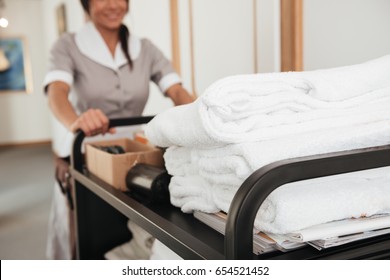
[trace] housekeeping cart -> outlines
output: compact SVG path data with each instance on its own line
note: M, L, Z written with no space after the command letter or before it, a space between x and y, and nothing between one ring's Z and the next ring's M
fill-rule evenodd
M71 171L74 180L75 194L74 192L77 238L77 255L79 259L104 259L104 253L130 239L131 235L127 228L127 220L130 219L154 236L184 259L351 259L390 259L390 234L367 239L319 251L309 246L287 252L275 252L259 255L253 255L253 225L256 214L262 203L271 192L285 183L325 176L381 167L390 166L390 145L385 146L333 153L280 161L266 166L256 171L241 185L232 202L228 215L225 236L212 229L189 214L182 213L180 209L168 204L155 204L132 197L130 193L119 191L90 173L86 169L82 152L82 143L85 136L82 132L78 132L73 145ZM139 117L133 118L111 120L110 127L139 125L149 122L153 117Z

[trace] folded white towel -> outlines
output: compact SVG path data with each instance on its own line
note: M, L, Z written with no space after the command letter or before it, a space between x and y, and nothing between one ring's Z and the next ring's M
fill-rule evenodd
M158 114L145 126L145 136L150 142L156 146L163 147L167 147L175 145L178 146L201 146L206 143L212 145L214 142L206 132L201 122L201 120L198 114L198 109L197 104L199 99L193 103L174 107Z
M307 72L246 75L229 77L216 82L212 85L192 104L172 108L158 115L147 125L145 133L150 141L157 146L176 146L206 147L230 143L236 143L274 139L280 137L285 137L293 134L357 124L364 122L374 122L379 120L389 119L390 91L390 83L387 74L390 69L390 55L382 58L359 65Z
M164 156L168 172L172 175L177 175L181 176L190 175L199 175L212 184L230 184L238 186L251 174L259 168L268 164L279 160L340 151L385 145L390 144L390 121L383 121L371 124L364 124L357 126L345 127L323 131L294 135L287 138L276 139L271 141L262 141L227 145L210 149L179 147L172 146L167 149Z
M168 171L173 176L170 187L171 202L186 212L198 211L211 212L220 210L227 211L234 195L241 183L255 170L269 163L282 159L389 144L390 136L390 80L388 76L390 69L390 55L359 65L308 72L263 74L229 77L213 83L195 103L172 108L156 116L146 127L145 132L148 139L157 146L168 147L165 158ZM283 233L320 223L365 214L371 215L383 211L389 211L389 182L383 184L387 174L372 179L351 177L347 176L339 182L316 181L317 188L311 188L312 181L304 188L300 186L292 191L282 191L284 186L272 194L263 205L255 222L257 228L270 232ZM373 186L380 186L378 190L368 184L374 182ZM346 203L350 197L354 202ZM320 210L314 211L319 206Z
M291 183L283 186L274 191L268 198L261 207L255 221L255 227L260 230L268 232L281 233L286 233L326 222L348 218L364 216L369 216L382 213L390 213L390 168L386 167L358 172L338 175Z
M173 146L167 149L164 153L164 158L165 166L169 174L177 176L186 176L199 175L199 169L197 151L188 148Z
M220 98L230 98L224 103L235 104L236 99L235 94L245 88L244 94L255 95L269 95L278 92L304 92L308 95L318 100L327 101L338 101L352 98L363 95L370 92L385 88L390 87L390 82L387 74L390 70L390 55L389 55L358 64L353 65L312 71L272 73L249 75L239 75L222 79L212 84L206 91L206 99L208 104L218 106L221 102L225 101ZM242 105L247 103L237 104L237 106ZM257 89L262 92L254 92ZM211 91L213 95L208 95Z
M294 134L310 132L348 126L358 125L362 123L370 123L382 120L390 120L390 88L375 92L359 97L359 102L353 102L357 99L340 101L346 105L342 108L330 109L313 109L309 111L301 111L285 113L280 112L273 114L256 112L255 108L250 116L240 117L238 113L227 114L221 117L215 107L206 107L201 96L195 103L175 107L159 114L146 126L145 132L149 140L155 145L165 147L171 146L204 147L211 147L225 144L271 140L282 137L289 137ZM251 103L251 99L245 100L245 96L239 95L243 102Z
M239 143L243 142L271 140L282 137L288 137L295 134L335 128L345 126L357 125L364 122L374 122L385 119L390 120L390 114L387 109L390 104L390 87L388 89L370 93L356 98L338 102L334 102L335 107L343 103L345 104L339 108L331 108L323 109L318 106L308 111L304 110L298 111L299 110L286 111L286 109L273 112L270 111L263 113L258 112L254 106L250 116L240 117L239 114L230 114L236 118L230 120L224 116L218 116L215 109L208 106L200 106L199 109L202 122L207 133L216 143ZM249 98L248 103L254 104ZM355 102L357 98L360 102Z
M208 183L204 181L203 177L197 176L187 176L183 177L179 176L173 176L169 185L170 197L171 204L177 207L180 207L183 212L187 213L191 213L195 209L203 212L212 213L220 211L216 206L212 198L211 189Z
M273 139L279 137L283 137L296 133L302 133L319 129L325 129L366 122L376 121L389 115L388 109L390 102L390 81L387 74L390 70L390 55L358 65L316 71L260 74L235 76L222 79L213 84L192 104L172 108L156 116L146 127L145 133L150 141L158 146L195 146L195 147Z
M166 150L165 158L169 173L173 175L174 187L170 188L172 203L186 212L191 212L195 210L210 212L214 209L227 211L236 192L245 179L257 169L267 164L281 159L368 147L390 144L390 128L389 121L372 124L325 131L293 136L288 139L281 139L252 143L233 144L212 149L201 149L181 147L171 147ZM307 190L306 196L295 196L287 203L287 198L291 193L283 187L279 189L266 201L261 209L262 216L256 219L256 227L270 232L281 233L288 232L296 226L301 228L325 221L350 217L351 212L336 209L345 202L357 195L362 199L367 199L372 196L373 201L378 194L372 186L376 187L376 181L369 181L370 185L365 185L367 180L357 173L353 175L344 174L345 178L340 175L340 182L332 179L332 185L328 186L328 181L317 183L315 188L310 189L310 183L305 183ZM335 211L323 212L319 209L312 210L311 206L318 205L324 205L330 201L335 201ZM375 213L357 199L353 209L355 216L362 212ZM390 177L383 171L382 178L377 178L382 189L389 191ZM295 214L299 213L297 205L302 205L310 215L309 217L299 215L294 218ZM359 184L368 188L362 191L354 186ZM169 163L177 160L181 162L174 167ZM191 170L191 176L186 176L186 170ZM387 186L382 182L387 179ZM383 191L378 198L384 195ZM179 174L178 180L174 179ZM375 202L377 207L382 207ZM292 222L286 222L287 218ZM361 204L361 208L356 206ZM334 198L335 194L338 198ZM205 205L209 204L209 208Z
M383 213L390 213L390 167L381 168L325 177L291 183L281 186L276 190L264 201L257 214L254 225L256 229L267 232L283 234L298 230L315 225L337 220L354 217L367 216ZM237 190L235 185L210 185L207 181L202 181L202 187L198 188L198 184L203 179L194 177L181 177L180 184L175 185L175 189L171 189L171 195L175 198L179 189L182 195L192 189L196 198L192 200L185 196L179 200L175 200L176 206L181 207L184 212L200 211L212 213L214 208L228 212L232 200ZM202 198L198 196L201 191L208 193ZM208 208L206 203L210 203ZM211 199L207 200L206 196Z

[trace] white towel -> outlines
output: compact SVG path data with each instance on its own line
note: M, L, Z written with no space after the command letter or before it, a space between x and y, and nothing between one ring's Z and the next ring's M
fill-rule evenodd
M199 99L191 104L188 104L174 107L157 114L145 127L145 137L154 145L160 147L167 147L175 145L178 146L202 146L206 143L208 145L212 145L215 143L206 132L201 122L201 120L198 114L198 108L197 104Z
M359 64L334 68L316 70L314 71L292 72L272 73L249 75L240 75L224 78L214 83L205 91L208 104L217 106L222 102L233 104L237 106L245 104L235 104L235 94L245 88L244 93L259 95L269 95L278 92L305 92L307 95L319 100L328 101L339 101L363 95L366 93L389 87L390 83L388 76L390 69L390 55L388 55ZM220 98L231 98L232 100L223 100ZM257 88L260 92L254 92ZM207 95L212 91L213 95Z
M364 122L374 122L382 119L389 119L390 91L390 82L387 74L390 69L390 55L364 64L338 68L307 72L246 75L229 77L216 82L207 89L195 103L172 108L158 115L147 126L145 131L148 138L154 145L167 147L173 145L198 147L274 139L280 137L284 137L297 133L303 133L323 129L328 129L348 125L354 125Z
M229 77L213 83L195 103L172 108L156 116L146 127L145 132L148 139L157 146L168 147L165 159L168 171L173 175L170 188L171 194L171 202L186 212L197 210L207 212L218 210L228 211L232 199L239 186L257 168L278 160L295 157L388 144L390 139L390 80L388 76L390 69L390 55L359 65L308 72L260 74ZM348 178L339 181L348 187L364 185L363 192L357 188L349 191L355 195L361 193L366 195L368 205L355 198L356 203L345 203L348 199L348 191L338 186L326 189L327 183L318 188L309 189L303 198L292 196L296 191L286 192L286 196L272 194L276 199L267 199L255 224L260 229L278 233L282 233L311 225L315 215L315 224L365 213L374 214L379 211L388 211L388 183L372 197L367 194L367 179ZM312 207L335 202L335 211L329 211L329 216L324 209L312 216ZM337 199L332 199L337 190L341 192L336 195ZM298 215L308 212L308 217ZM181 157L176 163L174 157ZM289 216L293 211L295 216Z
M235 144L209 149L201 149L181 147L169 147L165 154L165 159L169 173L173 175L174 187L170 187L171 199L174 206L181 207L184 212L200 211L211 212L215 209L227 211L236 192L245 179L257 169L267 164L278 160L309 155L390 144L390 123L386 121L357 127L347 127L340 129L293 136L288 139L281 139L252 143ZM321 205L321 202L337 201L340 205L354 196L348 193L366 194L354 186L365 183L365 179L359 178L360 182L356 182L355 175L344 175L347 177L336 177L342 179L337 186L332 180L333 189L324 182L305 194L314 196L307 198L298 196L290 203L283 204L289 193L285 187L278 189L276 198L267 200L261 209L269 209L263 211L263 217L268 217L266 223L259 222L261 218L256 219L256 227L276 233L288 232L295 225L305 227L319 222L351 217L350 212L331 212L309 211L316 214L310 217L298 216L294 219L294 211L288 211L289 206L294 210L298 204L304 206L306 210L315 205ZM374 213L358 200L354 206L361 205L363 208L355 208L355 215L359 215L357 209L361 212ZM342 185L345 191L340 188L340 200L334 200L334 188L337 188ZM315 203L308 205L307 200L311 200ZM284 222L291 218L291 223ZM384 173L384 178L390 178ZM285 213L293 215L287 217ZM390 187L390 181L386 182ZM337 213L344 216L336 216Z
M216 206L212 198L212 190L209 185L202 177L198 176L187 176L183 177L179 176L173 176L169 185L170 197L171 204L177 207L180 207L183 212L187 213L191 213L195 209L203 212L212 213L218 212L219 210Z
M199 175L199 169L197 151L188 148L173 146L165 150L164 154L164 158L165 166L169 174L177 176L186 176Z
M264 201L257 214L254 225L256 229L267 232L283 234L319 224L352 217L369 216L382 213L390 213L390 167L381 168L325 177L291 183L282 186L276 190ZM232 200L237 190L237 186L229 185L212 185L204 181L199 189L197 184L203 179L194 177L180 177L180 184L175 185L175 189L171 189L171 197L176 198L178 189L183 194L191 189L192 191L199 190L193 195L197 198L193 200L180 197L182 201L174 199L175 206L181 207L184 212L200 211L212 213L214 207L227 213ZM205 190L208 194L202 198L197 195ZM207 200L210 196L213 200Z
M256 218L254 226L258 229L263 231L277 233L286 233L326 222L348 218L364 216L369 216L382 213L390 213L390 167L382 168L332 176L297 182L284 185L271 194L261 207Z
M261 167L273 162L280 160L347 150L378 146L390 144L390 121L384 121L371 124L363 124L359 126L345 127L323 131L294 135L287 138L276 139L271 141L264 141L226 145L209 149L192 148L171 146L167 149L164 156L168 172L172 175L186 176L187 175L200 175L211 184L232 184L238 187L248 176Z
M340 101L348 105L342 108L332 109L313 109L309 111L302 111L274 114L253 112L251 116L240 117L236 112L222 117L217 114L215 108L206 107L202 102L202 96L194 103L175 107L159 114L146 126L145 132L147 137L153 144L163 147L173 146L202 147L211 147L225 144L271 140L282 137L288 137L295 134L355 125L376 122L382 120L390 120L390 88L375 92L359 97L359 103L354 100ZM228 116L236 116L235 119L228 119ZM246 102L244 96L238 95Z

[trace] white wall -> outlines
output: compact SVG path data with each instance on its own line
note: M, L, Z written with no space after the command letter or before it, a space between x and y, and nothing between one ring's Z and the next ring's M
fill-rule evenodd
M23 36L27 42L27 49L30 55L33 77L33 93L29 94L17 93L10 93L0 94L0 144L20 142L30 142L46 140L50 139L50 125L47 105L41 87L42 80L46 69L45 56L45 49L42 16L42 0L29 1L23 0L13 0L11 1L6 1L6 9L3 14L9 19L9 27L5 29L0 29L0 36Z
M74 32L78 30L82 25L84 21L84 15L79 0L42 0L43 20L44 24L45 44L45 56L47 61L49 57L49 52L53 44L58 37L57 25L56 16L56 11L60 5L60 4L64 3L66 12L66 26L68 32Z
M48 64L49 51L54 41L58 38L56 20L56 10L60 3L65 2L66 6L67 16L68 30L71 31L77 30L81 25L84 19L82 11L80 8L79 0L7 0L4 13L10 21L9 27L5 29L0 29L0 36L4 35L11 36L23 36L27 42L28 51L30 55L33 77L33 94L28 94L14 93L0 94L0 144L19 143L42 141L50 140L52 135L51 116L42 89L42 82L46 72Z
M197 0L193 2L193 19L195 70L195 90L200 95L205 89L208 86L216 80L226 76L237 74L253 73L254 69L254 48L252 0Z
M170 0L130 0L131 3L129 17L126 21L132 32L138 36L150 39L165 55L168 59L172 58L171 34L170 17ZM154 115L167 109L173 106L173 104L169 98L164 97L155 84L151 83L150 95L143 114L146 115Z
M279 72L281 68L280 64L281 60L280 53L281 55L280 40L280 2L273 0L257 0L257 35L258 69L259 73L275 72Z
M190 89L194 88L196 94L201 95L210 84L219 79L230 75L254 73L257 67L257 72L271 72L280 71L280 45L279 16L280 6L278 1L272 0L256 0L256 16L253 11L254 5L254 0L215 0L211 1L201 0L192 1L193 31L193 46L190 41L190 0L179 0L179 27L182 75L185 86ZM191 74L191 46L194 53L194 85L192 85ZM254 28L255 16L257 21L257 32L254 36ZM255 41L257 45L257 62L254 53Z
M304 3L304 69L308 70L347 65L358 63L390 53L390 1L386 0L306 0Z

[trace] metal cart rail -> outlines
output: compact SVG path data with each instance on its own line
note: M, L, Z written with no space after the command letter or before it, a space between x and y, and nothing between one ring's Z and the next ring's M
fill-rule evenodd
M71 167L75 188L75 211L76 219L77 255L79 259L103 259L105 252L120 244L129 240L131 235L126 226L127 219L130 219L143 228L185 259L348 259L390 259L390 234L364 240L320 251L310 247L306 247L285 253L281 252L274 252L257 256L252 253L253 239L253 225L256 214L262 203L271 192L285 183L325 176L381 167L390 166L390 145L385 146L319 155L279 161L263 167L256 171L241 185L230 206L227 222L225 236L222 235L200 222L191 215L182 213L179 209L168 204L152 204L138 200L129 194L117 190L84 169L84 159L80 149L85 135L78 131L73 146ZM110 127L125 126L143 124L148 122L154 117L138 117L136 118L111 120Z

